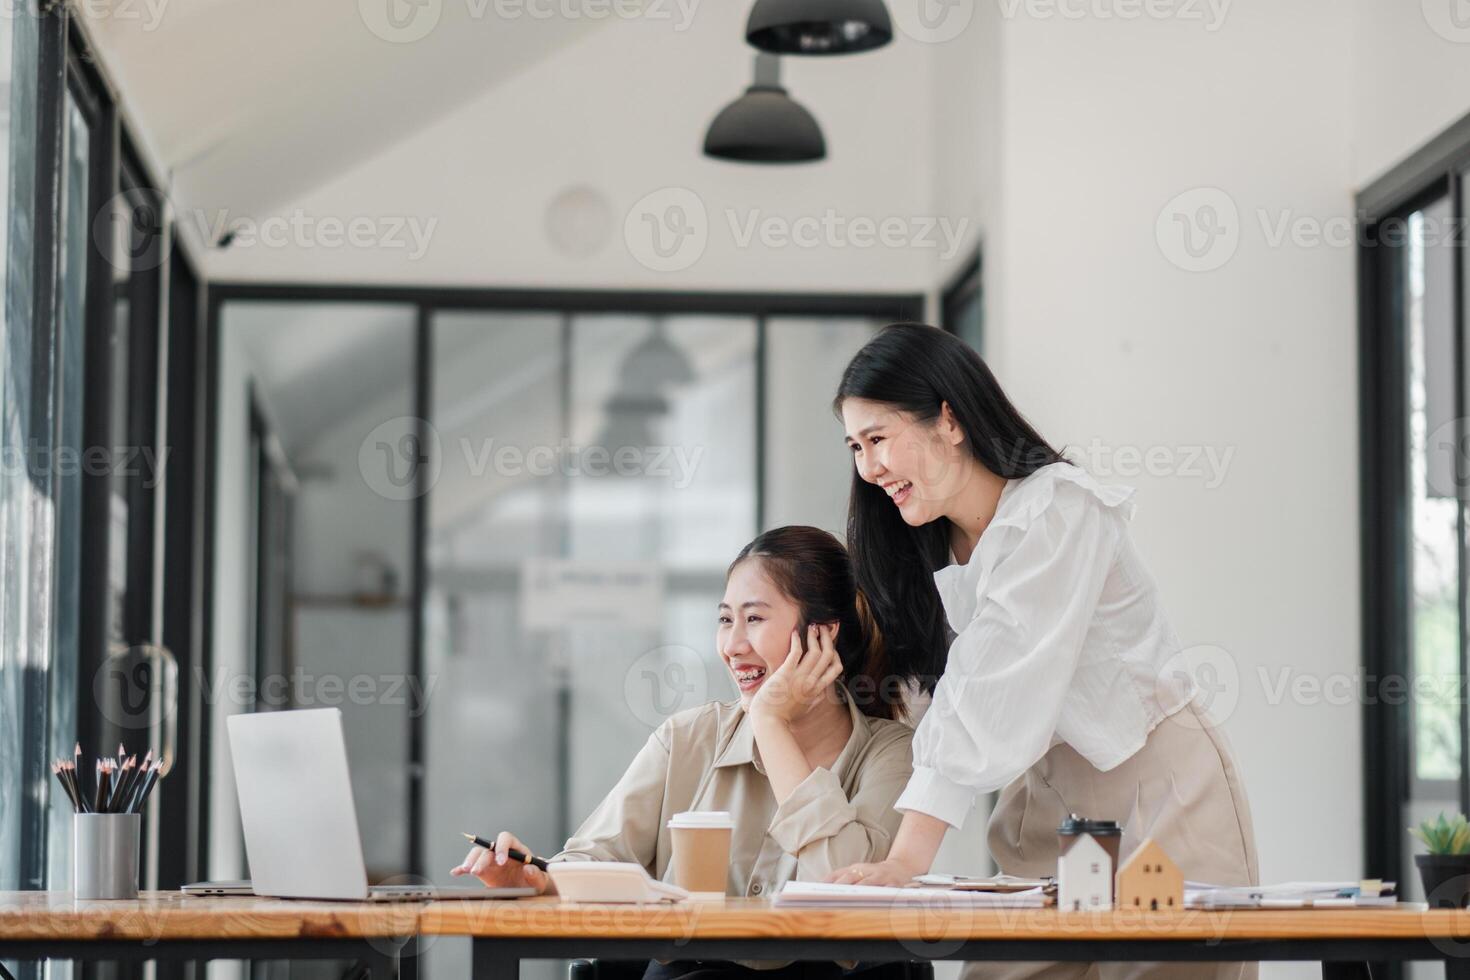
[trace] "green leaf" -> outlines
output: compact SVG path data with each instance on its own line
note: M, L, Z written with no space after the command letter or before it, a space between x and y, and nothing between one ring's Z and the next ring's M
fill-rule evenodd
M1470 854L1470 822L1464 814L1457 813L1451 820L1442 811L1435 819L1423 821L1418 827L1408 828L1409 833L1424 844L1431 854Z

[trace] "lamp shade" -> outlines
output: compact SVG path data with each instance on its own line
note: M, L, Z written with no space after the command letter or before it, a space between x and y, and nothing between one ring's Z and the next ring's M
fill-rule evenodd
M826 155L825 140L817 121L808 110L792 99L780 84L779 58L763 53L756 56L753 83L742 96L722 109L707 129L703 153L714 158L751 163L795 163L822 160Z
M821 55L856 53L881 47L893 39L893 28L889 13L883 0L757 0L749 16L746 29L747 41L758 49L778 54Z

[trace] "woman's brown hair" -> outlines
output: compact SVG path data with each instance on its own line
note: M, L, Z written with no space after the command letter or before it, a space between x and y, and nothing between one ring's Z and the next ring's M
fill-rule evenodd
M810 624L838 624L836 647L843 666L842 686L855 705L866 715L889 719L901 717L904 708L903 681L891 671L883 638L866 596L857 587L853 566L841 541L826 531L811 526L785 526L766 531L744 547L728 569L727 575L746 559L758 559L774 585L800 607L802 632Z

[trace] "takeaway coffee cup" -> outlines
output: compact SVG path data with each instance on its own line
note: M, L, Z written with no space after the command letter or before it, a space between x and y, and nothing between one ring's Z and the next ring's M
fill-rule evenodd
M1059 854L1063 856L1085 835L1091 836L1110 857L1113 875L1115 875L1119 867L1121 828L1114 820L1089 819L1072 813L1058 827ZM1109 875L1109 892L1114 890L1114 877Z
M673 816L667 824L672 833L674 883L695 895L726 895L733 823L728 811L687 811Z
M1110 856L1115 871L1117 870L1120 850L1121 830L1116 821L1110 820L1089 819L1071 813L1058 827L1059 849L1061 854L1066 854L1073 844L1084 834L1092 836Z

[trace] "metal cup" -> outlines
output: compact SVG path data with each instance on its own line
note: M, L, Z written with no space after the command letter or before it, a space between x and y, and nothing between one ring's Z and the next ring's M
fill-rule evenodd
M136 899L138 895L141 813L76 813L74 817L74 892L78 900Z

